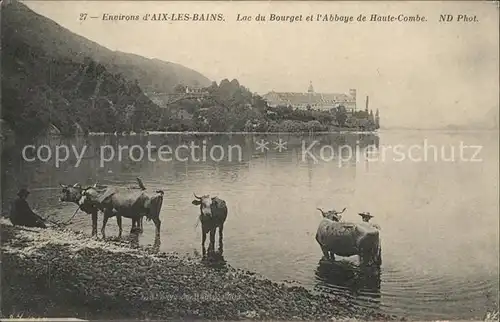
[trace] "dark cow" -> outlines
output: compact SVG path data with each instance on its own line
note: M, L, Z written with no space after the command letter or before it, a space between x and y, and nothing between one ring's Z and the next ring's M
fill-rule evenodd
M338 216L338 212L334 211L325 212L321 210L323 218L318 227L317 232L315 237L322 250L324 259L331 260L335 260L335 255L344 256L349 256L358 255L362 263L381 265L381 250L379 232L373 225L367 222L357 223L347 222L341 221L341 217Z
M62 189L60 199L61 202L69 202L77 204L81 210L88 214L92 215L92 236L97 235L97 221L98 213L99 209L94 205L87 204L83 205L80 205L79 202L82 197L82 192L86 189L91 189L89 188L83 188L78 182L72 186L61 184ZM96 189L97 187L97 183L93 188Z
M97 191L92 188L83 191L79 204L84 205L95 206L104 213L101 233L105 238L105 227L109 218L116 216L119 228L119 233L118 237L121 238L122 232L121 217L129 218L133 220L133 226L135 221L138 225L144 215L147 220L152 220L156 228L156 234L157 240L159 240L161 223L159 216L162 207L164 191L158 190L153 193L148 192L144 190L138 190L114 188L108 188L103 191Z
M206 234L209 233L210 237L208 251L209 257L215 253L215 235L217 227L219 230L219 245L218 250L221 256L223 252L223 230L224 224L227 218L228 210L225 201L217 197L211 197L208 195L203 195L201 198L194 194L195 199L191 203L200 207L200 213L199 218L202 225L202 250L203 258L206 258L205 240L206 242Z
M78 182L72 186L61 184L62 189L60 199L61 202L69 202L74 203L79 206L81 210L88 214L92 215L92 236L97 235L97 222L99 209L96 204L89 203L81 204L80 205L80 201L83 196L83 191L87 191L87 193L96 196L106 190L108 188L105 186L99 186L97 183L90 187L82 187ZM137 230L142 233L142 216L140 219L132 218L132 224L131 233ZM117 217L117 221L120 221L122 219ZM121 223L118 223L119 227L121 226Z

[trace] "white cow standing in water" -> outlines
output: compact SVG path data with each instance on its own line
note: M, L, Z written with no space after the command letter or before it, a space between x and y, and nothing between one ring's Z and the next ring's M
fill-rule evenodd
M379 234L379 230L372 224L366 221L359 223L345 222L341 221L342 217L339 214L345 211L345 207L342 212L332 211L325 212L318 208L322 212L323 218L318 227L316 235L316 240L320 246L323 253L323 258L329 260L335 260L335 255L346 257L356 255L358 255L361 263L371 265L369 264L381 265L381 251Z

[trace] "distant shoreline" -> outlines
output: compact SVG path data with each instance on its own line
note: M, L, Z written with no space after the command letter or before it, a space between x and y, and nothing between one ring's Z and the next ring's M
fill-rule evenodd
M361 134L376 134L378 131L370 131L348 130L341 130L337 131L329 131L295 132L247 132L243 131L229 132L214 132L192 131L149 131L146 133L134 133L120 134L100 132L90 132L88 136L108 136L112 135L119 136L136 136L159 135L165 135L169 134L180 135L225 135L261 135L265 134L280 135L303 135L330 134L342 134L346 133Z
M395 128L382 128L372 131L348 130L344 129L335 131L294 132L246 132L242 131L236 132L219 132L189 131L147 131L147 133L133 133L120 134L100 132L89 132L87 135L83 134L75 134L71 136L66 136L69 138L92 136L114 136L118 137L141 136L170 135L195 135L200 136L223 135L294 135L298 136L309 135L320 135L343 134L359 134L378 135L389 132L419 132L452 133L499 133L500 129L429 129ZM18 137L15 134L5 135L0 132L0 140L7 140ZM50 133L37 136L33 138L42 137L64 137L61 134Z

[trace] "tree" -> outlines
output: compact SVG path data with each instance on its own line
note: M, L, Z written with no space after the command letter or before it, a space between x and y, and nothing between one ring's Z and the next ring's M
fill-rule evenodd
M319 132L319 131L323 131L324 129L323 125L318 121L316 120L311 121L307 122L307 125L308 131Z
M337 122L340 127L344 127L346 123L348 117L346 109L343 105L341 105L337 107L335 115L336 119Z
M259 95L253 95L252 100L252 106L262 113L266 111L268 109L268 105L266 100L264 99Z
M213 81L210 86L206 88L206 89L209 94L213 94L217 92L218 88L217 82Z
M220 106L215 106L210 108L203 113L199 113L205 118L209 128L209 131L222 132L226 131L229 122L227 122L227 111L224 107Z

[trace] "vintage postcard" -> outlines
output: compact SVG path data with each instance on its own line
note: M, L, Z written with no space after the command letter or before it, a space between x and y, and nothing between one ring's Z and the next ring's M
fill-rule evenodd
M42 318L68 320L416 320L499 320L499 1L448 1L84 1L2 0L1 5L1 320Z

